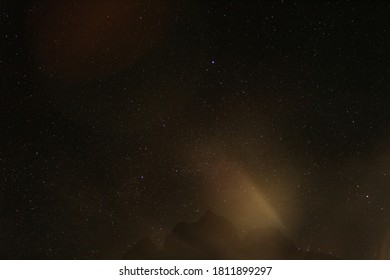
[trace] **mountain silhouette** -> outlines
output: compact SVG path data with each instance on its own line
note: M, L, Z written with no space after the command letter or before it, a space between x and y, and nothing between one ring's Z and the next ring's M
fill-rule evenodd
M167 236L161 249L148 238L142 239L124 255L124 259L140 260L177 259L191 260L202 259L279 259L335 259L330 255L313 252L303 252L298 249L292 240L288 239L278 228L261 228L250 231L241 242L238 236L237 231L233 224L225 218L216 215L209 210L198 221L190 223L184 222L179 222Z
M171 233L167 235L164 246L164 253L166 258L171 259L178 259L182 258L187 259L224 259L232 257L239 243L238 235L234 226L227 220L219 216L214 215L211 211L209 211L195 223L180 223L175 227Z

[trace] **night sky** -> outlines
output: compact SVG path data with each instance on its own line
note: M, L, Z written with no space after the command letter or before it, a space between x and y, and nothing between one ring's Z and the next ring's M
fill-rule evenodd
M303 251L314 251L345 259L390 259L390 6L387 1L299 1L210 1L182 0L130 1L118 0L20 1L0 1L0 70L0 259L119 259L139 240L148 236L157 244L163 244L165 236L181 221L195 222L209 210L233 222L241 238L255 228L273 227L279 229Z

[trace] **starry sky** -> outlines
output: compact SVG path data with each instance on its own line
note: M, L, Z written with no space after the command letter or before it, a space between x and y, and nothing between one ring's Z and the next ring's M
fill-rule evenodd
M182 221L197 221L208 209L228 219L238 228L241 237L254 228L276 227L291 239L300 250L324 253L343 259L390 259L390 116L390 6L387 1L366 2L360 1L208 1L186 0L126 1L122 0L14 1L0 2L0 67L1 71L0 98L0 259L119 259L139 240L148 235L159 245L176 224Z

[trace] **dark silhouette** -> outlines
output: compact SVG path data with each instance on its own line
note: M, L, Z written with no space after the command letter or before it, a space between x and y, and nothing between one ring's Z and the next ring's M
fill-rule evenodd
M161 249L147 238L140 241L128 252L125 254L124 259L213 259L335 259L330 255L313 252L303 252L298 249L292 240L288 239L278 228L267 228L251 230L241 242L238 236L237 231L233 224L226 219L216 215L209 211L196 222L190 223L181 222L176 225L172 232L168 234Z
M235 228L230 222L223 218L215 215L209 210L199 221L192 223L179 223L167 237L164 246L164 256L169 259L219 259L234 258L234 253L239 243L239 239Z

